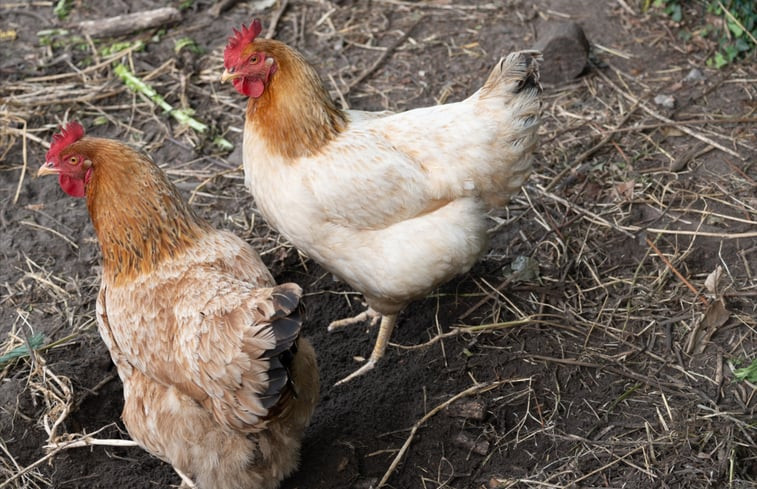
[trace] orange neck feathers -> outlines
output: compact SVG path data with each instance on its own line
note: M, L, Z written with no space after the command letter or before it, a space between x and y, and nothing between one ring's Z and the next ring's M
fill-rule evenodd
M195 215L166 176L147 156L115 141L93 138L86 138L77 143L77 150L92 156L94 172L87 188L87 205L103 255L104 279L108 284L117 285L151 271L163 260L180 255L207 230L208 224Z
M267 144L270 151L286 158L296 158L315 154L335 137L346 127L347 115L336 106L323 85L316 71L297 51L278 41L262 39L255 42L253 50L265 52L275 60L278 66L276 72L272 76L261 97L249 99L246 113L247 119Z

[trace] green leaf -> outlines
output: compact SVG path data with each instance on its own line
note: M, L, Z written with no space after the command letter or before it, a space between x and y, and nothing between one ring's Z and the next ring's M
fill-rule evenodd
M741 368L734 370L734 375L737 380L742 381L746 380L750 382L757 383L757 359L756 357L748 367Z
M674 6L673 4L673 11L671 15L672 19L676 22L681 22L682 18L682 10L680 5L679 4L675 4Z
M27 344L23 344L0 357L0 368L4 367L8 363L16 359L23 357L28 356L30 352ZM43 345L44 335L41 333L37 333L27 339L29 344L34 351L38 349Z
M69 14L71 9L71 5L70 5L68 0L58 0L58 1L54 8L53 7L53 12L60 20L64 20Z
M219 148L223 150L229 150L227 151L233 150L234 146L231 142L224 138L220 136L219 136L214 139L213 144L217 146Z
M718 69L719 69L727 65L729 62L723 55L721 52L716 52L713 59L714 66Z
M202 54L203 52L202 48L200 48L194 40L188 37L183 37L176 40L174 44L174 51L177 55L184 47L194 54Z
M743 29L735 22L730 21L726 23L728 27L735 37L741 37L744 33Z

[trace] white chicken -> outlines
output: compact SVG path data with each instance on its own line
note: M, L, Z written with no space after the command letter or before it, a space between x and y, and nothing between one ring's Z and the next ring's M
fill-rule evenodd
M381 315L381 327L370 360L340 383L371 370L383 356L399 312L411 301L420 298L458 274L468 271L487 247L487 211L504 205L517 193L531 171L532 152L536 144L541 102L536 51L515 52L498 61L482 88L463 101L397 113L375 113L338 109L312 66L295 50L279 41L256 38L262 29L259 20L233 34L224 53L225 70L221 80L231 80L235 88L248 98L244 134L243 159L246 181L259 209L269 224L305 253L364 295L370 309L354 318L332 322L330 329Z

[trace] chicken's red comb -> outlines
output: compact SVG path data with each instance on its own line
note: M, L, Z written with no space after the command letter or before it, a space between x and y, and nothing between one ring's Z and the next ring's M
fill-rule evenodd
M224 64L227 69L232 67L240 61L242 49L248 44L253 42L257 36L262 32L262 25L260 20L256 18L252 22L248 28L243 24L240 30L233 29L234 34L229 39L224 52Z
M46 155L46 161L53 161L65 147L77 141L83 137L85 132L83 126L79 123L75 121L70 121L65 127L61 127L60 132L53 135L53 140Z

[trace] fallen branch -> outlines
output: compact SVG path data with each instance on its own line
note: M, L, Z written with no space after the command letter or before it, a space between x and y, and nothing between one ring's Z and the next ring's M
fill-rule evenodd
M356 78L350 82L343 94L344 98L354 88L360 84L377 70L395 50L407 40L414 29L421 21L425 19L425 16L421 16L409 27L405 33L388 47L387 47L373 64Z
M80 30L82 34L94 37L116 37L140 30L157 27L172 23L177 22L181 19L181 14L176 8L170 7L166 7L157 9L101 19L82 21L73 28Z
M664 255L654 243L647 236L646 241L649 246L650 246L663 262L679 279L684 284L690 289L697 299L699 299L705 307L708 304L706 298L701 295L696 289L675 267Z

